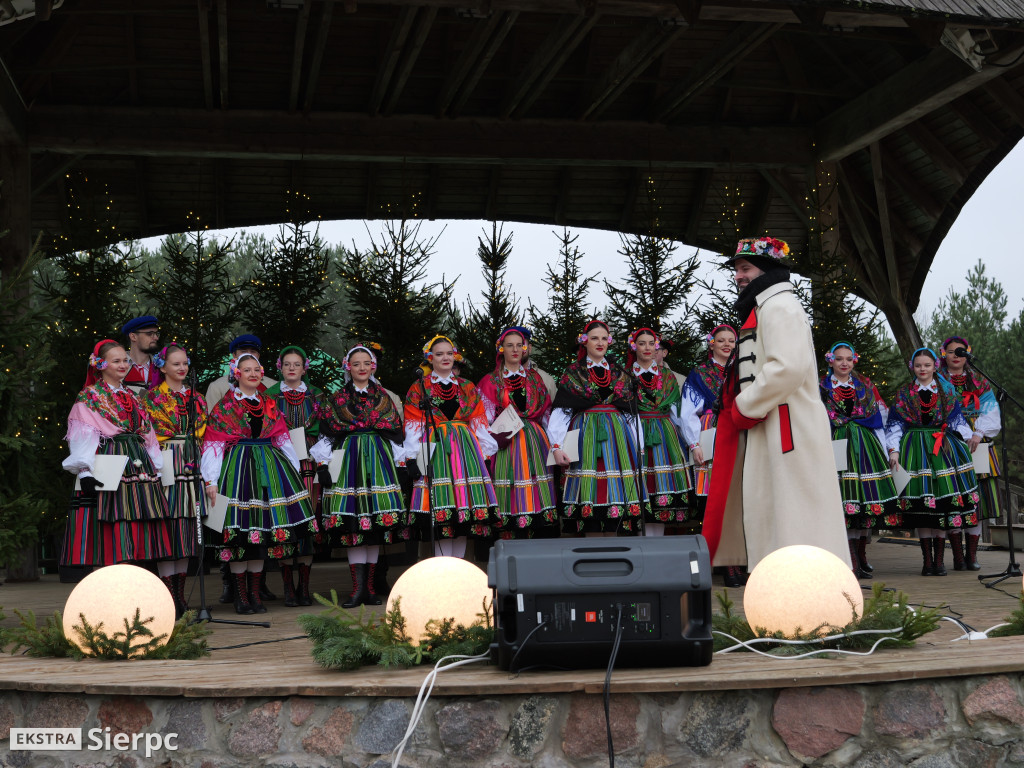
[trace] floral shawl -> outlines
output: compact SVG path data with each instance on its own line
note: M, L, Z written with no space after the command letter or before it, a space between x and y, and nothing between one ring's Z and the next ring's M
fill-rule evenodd
M426 421L423 387L431 399L433 420L437 423L449 421L440 408L442 400L432 395L429 374L415 382L410 388L405 399L404 412L406 425L417 425L421 430ZM476 388L471 382L460 377L454 377L458 384L458 408L452 421L466 422L474 431L482 426L486 428L486 415L483 402Z
M900 388L897 393L890 414L890 421L894 418L899 419L907 425L913 427L925 426L922 421L921 402L917 392L917 385L915 381ZM950 420L959 409L955 391L950 383L940 376L935 376L938 387L935 409L932 413L932 420L930 426L949 424Z
M947 369L942 371L942 376L946 377L960 400L961 410L972 429L978 416L992 409L997 403L994 393L987 379L972 371L969 366L964 369L963 379L960 383L954 382Z
M852 421L868 429L879 429L883 427L881 413L878 406L878 391L868 378L853 372L851 376L855 394L854 402L848 416L838 405L839 400L834 397L831 373L821 379L820 386L821 399L825 405L832 427L837 428Z
M204 449L222 450L227 447L233 446L243 439L249 439L251 435L247 411L243 402L235 397L233 391L229 391L213 408L209 414L204 438ZM276 400L260 394L264 404L263 422L260 439L271 439L275 446L280 447L290 440L288 425L277 406Z
M198 391L190 392L185 399L180 399L173 394L164 380L156 388L149 390L142 395L142 399L152 421L158 440L163 443L176 437L180 437L188 431L187 412L179 413L179 404L184 408L188 398L195 396L197 408L197 423L195 431L196 439L201 442L206 429L207 407L205 399Z
M673 374L663 366L658 366L657 372L654 378L654 389L648 389L640 382L639 391L639 412L644 413L666 413L681 400L681 393L678 382ZM636 379L640 379L639 374Z
M333 394L325 397L318 402L316 415L323 433L330 437L344 437L351 433L372 431L381 432L384 437L396 443L402 443L404 433L402 419L389 395L380 384L370 381L368 385L368 397L360 396L349 383Z
M495 417L505 410L509 405L514 405L520 416L526 420L542 421L552 407L550 397L541 375L533 368L525 369L525 381L526 409L522 411L510 396L506 387L503 369L493 371L482 379L478 386L481 397L493 404L495 409Z
M147 448L157 449L158 443L150 417L145 407L133 391L126 387L125 390L134 402L134 407L130 413L122 410L117 403L112 390L107 383L101 380L84 388L77 396L68 418L67 438L69 441L87 433L96 433L108 438L118 434L136 434L143 438Z
M612 404L624 411L630 410L633 396L631 383L627 372L614 362L606 358L612 377L612 393L608 398L602 399L598 388L589 381L589 373L586 359L571 363L559 380L554 406L561 408L568 408L575 411L581 411L599 405Z
M700 397L703 403L701 408L706 412L711 410L721 391L724 380L725 367L717 364L711 359L694 367L686 378L685 386L694 390Z

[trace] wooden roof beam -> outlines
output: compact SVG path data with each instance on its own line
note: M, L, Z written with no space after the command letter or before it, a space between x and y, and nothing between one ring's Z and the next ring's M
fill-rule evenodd
M1024 100L1015 88L1009 85L1004 78L996 78L985 84L984 89L996 102L1010 114L1019 126L1024 126Z
M852 194L859 200L865 215L873 217L876 222L878 218L874 193L862 176L855 165L848 159L841 164L842 177L846 185L850 187ZM912 230L898 217L891 217L891 223L896 240L904 246L908 252L915 254L920 253L924 246L924 242L918 234Z
M890 290L894 295L898 295L900 290L899 277L895 254L895 248L890 220L890 213L885 184L881 151L877 141L869 146L871 160L872 176L875 193L883 251Z
M813 223L805 205L799 203L799 194L792 190L786 180L771 170L762 168L758 171L779 196L799 218L806 228L812 229Z
M590 103L581 114L581 119L594 119L604 112L627 87L631 84L690 27L682 25L665 26L655 22L626 46L607 69L590 95Z
M751 215L748 225L749 229L749 235L756 237L766 232L766 228L767 218L773 195L773 187L766 179L762 184L755 200L750 209Z
M391 91L383 108L383 114L388 115L392 114L425 43L437 14L438 9L434 7L423 9L418 13L415 29L411 39L409 49L406 51L391 88Z
M934 164L939 168L958 185L962 185L968 177L968 171L960 161L947 147L922 121L918 120L907 125L904 129L905 133L928 154Z
M779 23L742 22L734 28L714 50L692 68L685 79L667 92L654 107L658 121L668 121L678 115L690 101L727 74L741 61L769 38L784 25Z
M201 109L98 107L57 107L39 104L27 116L29 147L35 153L48 151L66 154L142 154L154 156L296 159L408 159L414 162L484 163L507 164L525 161L561 165L649 166L709 168L755 168L811 165L813 156L808 130L803 126L697 125L670 127L654 124L589 123L576 120L523 120L512 124L496 119L473 118L393 117L384 119L349 113L288 113L283 110L232 110L211 112Z
M213 85L210 36L209 24L210 0L197 0L201 61L205 104L207 109L213 109Z
M320 22L317 29L317 36L314 46L303 106L303 110L307 112L311 109L332 23L334 0L324 0ZM344 3L345 10L349 13L355 12L355 4L351 3L353 10L349 10L349 3Z
M452 114L457 113L470 94L518 17L518 12L491 14L486 20L475 22L476 26L468 42L445 81L436 109L436 114L440 117L445 115L456 101Z
M381 66L377 70L377 75L372 94L369 111L372 116L380 113L381 106L390 86L391 79L398 65L405 44L413 25L418 9L412 6L408 6L402 9L394 26L387 46L385 50Z
M885 164L887 178L896 183L905 197L923 213L935 222L942 215L944 207L907 168L900 163L898 159L884 148L880 146L879 151Z
M1008 71L999 65L1011 62L1024 50L1024 45L1019 44L1001 53L996 62L986 65L979 73L943 47L935 48L922 58L905 66L896 73L818 121L815 127L817 150L820 159L828 161L843 158L871 144Z
M220 107L223 110L228 108L228 48L227 25L227 0L217 0L218 61L219 65L219 85Z
M307 30L312 4L312 0L304 0L303 4L298 13L296 21L288 105L288 111L293 112L297 109L301 85L302 67Z
M5 62L0 58L0 144L7 143L24 144L26 136L26 127L27 107L15 82Z
M951 102L948 106L987 147L991 150L999 146L1002 141L1003 133L986 115L980 112L973 100L968 97L964 97Z
M69 155L57 159L61 161L57 163L47 173L41 173L38 164L33 163L33 176L31 192L31 197L35 199L60 177L64 176L66 172L84 158L86 155Z

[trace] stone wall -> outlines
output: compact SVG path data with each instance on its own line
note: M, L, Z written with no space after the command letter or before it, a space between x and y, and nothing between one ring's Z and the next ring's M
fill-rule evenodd
M746 691L613 695L611 709L617 767L626 768L666 768L670 766L858 766L864 768L989 768L1024 764L1024 674L874 685ZM285 699L197 699L2 692L0 699L0 767L69 768L76 766L238 768L253 766L390 766L388 755L408 726L412 700L363 697L293 697ZM598 694L433 698L401 763L410 768L607 766L603 701ZM159 751L149 758L133 751L15 752L7 750L10 727L73 727L110 729L109 733L178 733L177 751Z

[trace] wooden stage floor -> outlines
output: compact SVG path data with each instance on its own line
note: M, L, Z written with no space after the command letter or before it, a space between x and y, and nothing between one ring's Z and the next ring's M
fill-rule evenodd
M0 654L0 689L107 694L212 697L259 696L415 696L427 669L385 670L373 666L349 673L320 669L310 656L310 646L294 617L319 608L284 608L280 601L268 603L267 628L214 623L210 658L194 661L134 661L126 664L89 660L79 662ZM709 667L615 670L612 691L644 693L791 687L863 683L1024 671L1024 637L997 639L953 642L963 631L951 622L943 622L941 628L906 650L884 650L884 646L871 656L800 660L768 659L748 653L719 654ZM1021 584L1019 579L1002 582L1001 590L984 588L974 572L953 572L947 550L948 577L920 577L920 552L916 543L875 542L868 551L878 581L907 593L913 603L931 606L942 604L976 630L982 631L996 624L1016 607ZM481 663L439 675L434 695L491 695L533 693L601 692L605 671L534 671L513 675ZM46 576L38 582L0 586L0 604L7 615L6 624L14 623L13 609L32 609L39 618L61 609L73 585L59 583L56 576ZM313 573L313 589L347 591L351 587L344 562L315 565ZM220 590L220 575L206 577L214 618L239 619L230 608L215 602ZM1008 559L1006 550L981 551L982 574L1003 571ZM280 579L271 573L268 586L279 595ZM198 589L190 582L193 606L198 602ZM740 607L742 589L730 590ZM715 577L714 592L722 591L720 577Z

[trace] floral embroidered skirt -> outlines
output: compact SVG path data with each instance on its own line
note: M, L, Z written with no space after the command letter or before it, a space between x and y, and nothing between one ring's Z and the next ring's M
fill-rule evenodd
M154 468L142 438L134 434L121 434L101 441L98 453L106 455L125 455L129 458L117 490L98 490L98 500L84 499L80 491L73 494L63 541L61 563L67 565L106 565L123 562L167 559L175 557L168 506L158 474Z
M273 446L269 439L242 440L227 450L221 472L219 485L220 493L228 498L220 557L223 562L269 558L279 559L297 555L299 543L315 534L319 528L311 507L308 492L303 485L299 474L280 450Z
M833 440L847 440L847 470L838 473L845 520L847 529L896 528L901 527L901 518L897 504L897 494L887 456L874 432L853 422L834 428Z
M424 540L430 540L432 512L434 538L453 538L463 536L490 538L498 519L495 491L480 448L467 424L457 421L439 422L430 440L437 443L431 461L432 477L431 488L428 492L425 476L416 481L413 491L411 505Z
M939 449L935 451L934 427L911 427L904 433L900 446L900 462L912 478L898 500L898 504L903 513L902 527L954 529L972 526L978 524L977 506L980 498L972 459L967 447L959 434L949 431L942 434Z
M499 450L493 461L493 482L498 506L500 538L531 538L545 531L556 531L557 521L555 488L552 473L546 462L550 447L545 431L534 421L526 420L523 427L511 440L508 446Z
M331 489L324 491L322 497L322 514L324 527L332 540L345 547L386 544L410 539L411 514L406 510L391 451L384 440L375 432L354 433L345 439L341 446L344 452L338 480Z
M636 440L622 413L613 406L596 406L573 416L569 430L580 429L580 458L564 471L562 531L569 533L594 532L616 532L626 534L639 533L640 499L634 460L636 453Z
M701 519L695 509L691 510L688 503L688 493L691 487L688 472L688 464L675 426L668 415L661 413L640 413L645 445L643 471L646 482L646 504L644 508L645 521L657 523L678 523Z

